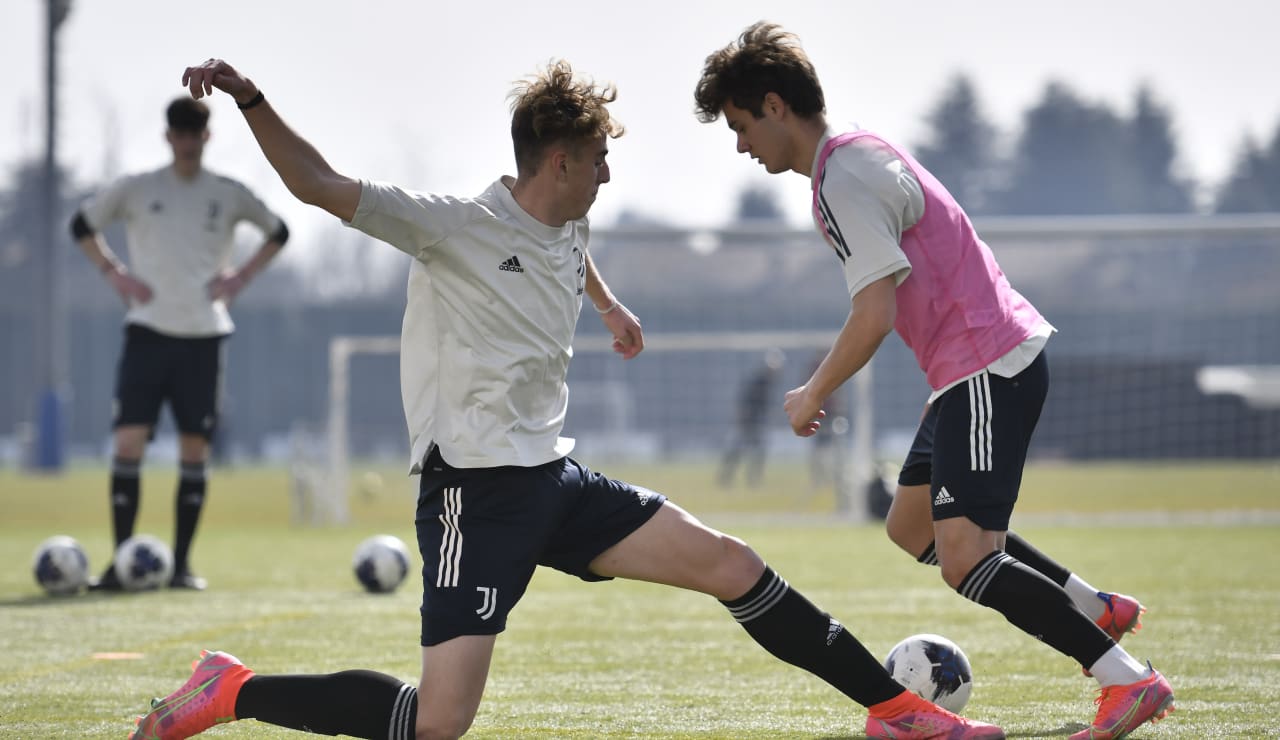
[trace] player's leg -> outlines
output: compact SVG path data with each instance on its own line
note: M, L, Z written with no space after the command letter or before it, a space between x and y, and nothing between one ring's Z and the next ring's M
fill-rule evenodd
M158 418L164 395L164 371L167 361L156 333L138 326L130 326L125 328L125 338L117 373L113 407L113 431L112 458L108 493L111 512L114 548L133 535L140 503L140 473L146 447ZM89 585L90 590L120 590L122 586L115 574L113 559L99 578L92 580Z
M873 736L909 738L927 736L914 733L926 725L940 737L945 729L966 738L1004 738L999 728L959 718L903 689L844 625L804 597L775 572L743 541L709 528L676 505L665 501L650 519L590 561L590 570L599 576L618 577L664 584L706 593L719 599L756 642L777 658L818 676L869 710L867 732Z
M318 734L397 740L451 740L462 736L472 724L482 696L497 635L467 635L422 649L422 672L418 688L386 674L363 669L320 675L254 675L243 684L234 703L234 719L256 719L270 724Z
M183 433L179 437L180 466L175 501L174 570L169 587L202 590L207 586L205 579L194 574L190 565L190 553L207 494L209 441L204 435Z
M938 565L938 557L933 533L932 510L932 462L938 405L934 404L926 408L909 452L900 471L897 490L886 519L886 532L893 542L924 564ZM1117 641L1126 633L1140 629L1140 617L1145 610L1137 600L1124 595L1100 592L1037 549L1014 532L1007 532L1004 549L1012 557L1047 577L1065 589L1075 605Z
M139 718L131 740L177 740L199 734L216 725L249 718L310 733L393 740L413 740L417 710L416 691L411 685L389 675L365 670L353 670L327 674L258 675L228 653L204 651L194 665L190 678L177 691L154 703L147 714Z
M175 503L174 572L170 586L200 590L206 587L205 580L194 574L190 566L190 553L208 492L208 462L210 440L216 431L220 405L225 359L225 337L170 339L174 354L174 372L170 375L169 398L175 421L179 431L180 465Z
M937 417L933 449L931 492L937 554L944 580L964 597L1000 612L1011 623L1077 661L1095 675L1105 692L1130 698L1139 724L1165 710L1165 706L1143 705L1141 690L1127 694L1127 689L1164 679L1132 658L1074 604L1064 588L1002 550L1020 482L1027 449L1048 389L1048 366L1042 353L1028 368L1011 379L983 373L949 390L936 401ZM1114 701L1098 715L1117 713Z
M745 445L745 434L740 427L735 427L731 434L717 472L717 483L722 488L731 486Z
M761 486L766 460L767 449L763 427L758 423L750 429L747 443L745 471L745 481L749 487L755 488Z

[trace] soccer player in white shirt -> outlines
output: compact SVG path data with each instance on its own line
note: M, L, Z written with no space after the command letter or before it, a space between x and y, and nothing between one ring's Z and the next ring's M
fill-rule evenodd
M159 169L118 179L86 201L73 218L71 230L82 251L93 261L127 305L125 341L117 377L113 409L113 457L109 490L116 546L132 535L140 498L139 472L145 450L164 402L169 404L179 432L180 472L177 495L173 574L170 587L203 590L206 582L190 570L189 554L206 494L209 445L218 423L225 340L235 329L226 307L284 246L289 234L283 222L242 184L203 168L203 149L209 137L207 105L183 96L168 105L166 138L173 152L173 162ZM229 267L235 226L244 220L256 225L267 237L256 253L236 270ZM127 268L99 232L115 221L125 222L129 260ZM111 565L89 588L96 590L119 590L121 585Z
M226 653L205 653L188 682L141 718L135 738L185 738L219 722L248 717L311 732L393 740L460 737L469 729L480 703L498 633L539 564L591 581L622 577L676 586L716 596L759 644L779 658L810 671L877 714L938 708L903 689L843 626L794 590L742 541L711 529L657 493L594 473L568 457L573 441L560 437L567 400L566 372L583 295L591 301L625 359L643 350L642 328L594 269L587 246L587 214L601 185L609 181L608 140L623 133L606 108L616 92L574 76L567 62L557 62L515 90L512 123L518 177L501 177L475 199L425 194L342 176L281 120L254 83L220 60L211 60L183 74L195 98L219 89L235 98L271 164L294 194L413 256L402 336L401 383L412 448L411 467L422 474L417 517L419 550L423 558L422 673L417 689L387 675L366 671L308 676L257 676ZM999 728L973 723L969 737L1004 737Z

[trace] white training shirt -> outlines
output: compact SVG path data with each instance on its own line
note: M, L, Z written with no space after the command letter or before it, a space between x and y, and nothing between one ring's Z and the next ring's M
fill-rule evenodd
M872 282L893 275L897 286L909 278L911 266L900 246L902 235L923 217L925 205L923 190L912 170L891 148L873 138L863 137L835 149L827 160L822 186L824 200L851 253L843 262L844 276L851 298ZM1002 377L1012 377L1028 367L1040 353L1055 329L1044 321L1029 338L982 370L933 391L929 399L930 404L950 388L984 372L989 372ZM811 172L817 176L818 158L830 138L839 133L829 128L818 144Z
M204 337L230 334L235 329L223 300L210 300L207 284L230 265L235 227L241 220L253 223L266 235L278 230L283 222L241 183L203 169L191 180L181 179L170 165L154 171L120 178L86 201L80 211L93 230L99 231L119 219L125 222L129 271L151 288L154 297L148 302L131 304L124 321L143 325L172 337Z
M349 225L392 245L414 258L409 274L401 346L401 391L411 444L411 472L418 472L433 443L439 446L443 458L454 467L535 466L563 457L573 449L573 439L560 437L568 401L566 378L585 284L585 258L589 230L587 218L551 228L522 210L511 194L512 178L502 177L475 199L411 192L388 184L363 181L358 210Z

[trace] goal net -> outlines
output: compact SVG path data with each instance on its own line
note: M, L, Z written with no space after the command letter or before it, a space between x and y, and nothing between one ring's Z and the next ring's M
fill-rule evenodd
M821 441L794 437L781 410L784 392L805 382L846 319L850 305L837 259L812 231L757 226L711 232L622 228L593 234L593 259L616 294L644 323L646 350L626 363L611 353L609 338L589 309L582 315L569 377L570 401L564 434L578 439L575 455L593 468L701 466L700 478L713 487L736 437L748 388L771 351L783 353L786 363L765 391L759 437L742 455L740 475L750 475L746 463L762 455L769 469L794 481L792 498L776 501L780 511L806 496L819 477L819 451L838 461L824 470L835 490L836 511L856 518L866 512L866 492L904 456L929 392L914 358L895 335L885 339L873 363L828 403L830 437ZM976 225L1012 282L1059 331L1047 345L1052 388L1031 448L1032 459L1073 461L1280 460L1280 404L1276 388L1280 345L1280 215L1228 217L1121 217L985 219ZM399 412L398 337L336 337L331 341L325 512L342 520L352 460L407 447L403 416Z

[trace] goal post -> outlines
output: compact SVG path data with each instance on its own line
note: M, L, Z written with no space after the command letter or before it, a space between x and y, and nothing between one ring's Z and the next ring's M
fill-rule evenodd
M320 523L345 524L350 518L348 502L350 479L349 424L351 358L358 354L399 354L400 338L396 336L335 336L330 340L327 436L327 477L322 491L317 491L321 499L315 509Z
M361 355L395 355L400 351L399 336L360 336L342 335L331 338L329 346L329 375L324 484L312 493L318 500L309 503L313 524L344 524L350 519L348 500L351 486L351 446L352 359ZM761 353L774 349L789 352L817 353L828 350L836 335L828 331L798 331L714 332L655 332L647 335L643 356L659 366L665 358L713 353ZM871 363L851 380L849 433L842 436L844 447L833 463L842 467L839 478L846 483L839 492L842 516L856 522L868 518L867 487L875 473ZM599 399L606 416L597 420L606 435L662 434L658 431L631 428L636 403L633 391L626 383L610 383L606 389L597 381L570 378L570 400ZM575 356L581 360L594 355L612 358L612 338L599 334L581 333L574 343ZM589 447L595 435L587 431L578 435L580 446ZM399 385L380 378L381 385ZM402 417L394 420L404 431Z

